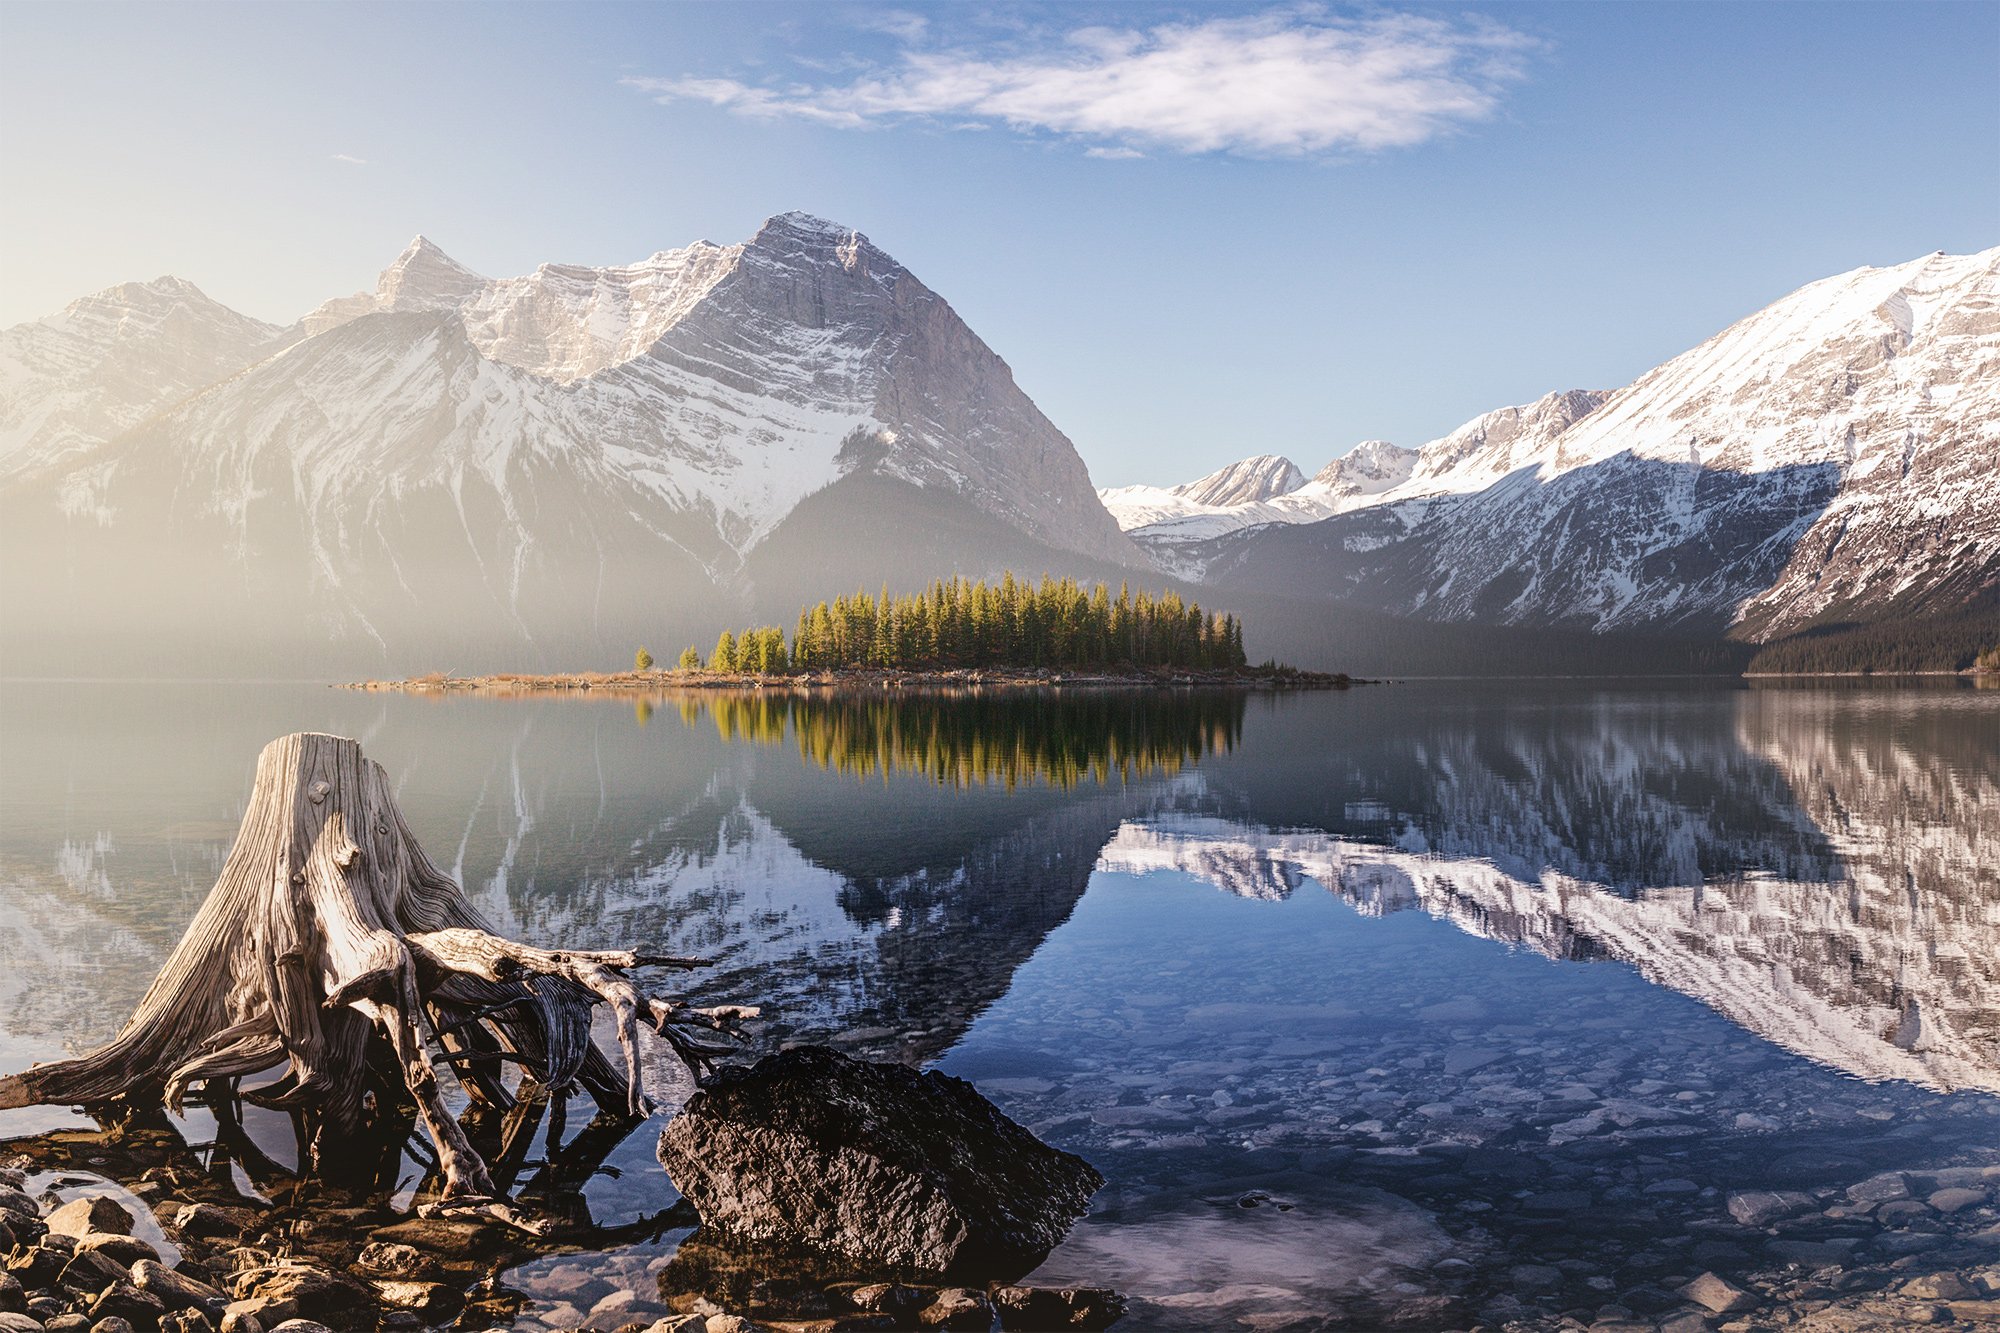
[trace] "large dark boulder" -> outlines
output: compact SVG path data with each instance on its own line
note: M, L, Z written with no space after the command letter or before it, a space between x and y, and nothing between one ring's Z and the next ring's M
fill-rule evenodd
M667 1125L658 1151L668 1174L708 1227L749 1244L802 1247L880 1268L983 1277L1015 1277L1037 1265L1084 1212L1103 1179L1086 1161L1043 1143L960 1079L894 1064L863 1063L826 1048L806 1047L768 1057L749 1069L725 1069Z

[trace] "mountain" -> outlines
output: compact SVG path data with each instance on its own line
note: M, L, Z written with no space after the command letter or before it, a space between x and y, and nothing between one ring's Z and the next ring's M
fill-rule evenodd
M1277 455L1258 455L1237 462L1193 482L1174 487L1172 492L1197 504L1214 505L1231 505L1271 499L1298 489L1305 481L1305 477L1291 460Z
M1337 501L1357 497L1378 495L1408 480L1418 460L1417 451L1398 447L1386 441L1370 440L1359 443L1347 453L1335 459L1313 478L1313 485L1324 489L1329 497Z
M1174 571L1236 593L1316 591L1325 599L1435 621L1719 635L1765 641L1826 624L1953 613L2000 602L2000 248L1968 256L1934 255L1890 268L1857 270L1804 287L1613 393L1573 390L1486 414L1404 458L1373 459L1382 488L1331 499L1327 473L1275 503L1279 509L1316 499L1328 510L1309 517L1254 503L1165 523L1131 523L1134 536Z
M1097 498L1080 457L946 302L858 232L796 212L772 219L742 245L697 244L618 269L547 265L524 277L488 280L418 237L367 292L327 302L286 331L235 316L179 283L112 289L51 320L8 331L7 424L29 441L0 484L0 591L10 609L0 646L10 670L85 669L143 644L152 663L319 672L573 666L625 661L635 644L693 637L740 617L793 614L801 590L822 597L880 577L995 572L1004 561L1082 573L1145 565ZM796 514L809 531L846 534L831 546L785 533ZM925 533L954 533L947 567ZM119 377L153 385L150 396L119 392Z
M1189 560L1187 553L1222 535L1258 525L1310 523L1341 513L1407 477L1415 453L1380 441L1367 441L1329 465L1309 482L1289 458L1259 454L1239 461L1195 481L1171 487L1137 485L1099 490L1100 499L1125 531L1148 552L1157 566L1174 575L1199 579L1205 562L1200 556Z
M171 405L274 352L297 334L231 311L180 278L163 277L148 283L128 283L79 299L57 314L0 331L0 477L60 461L116 436Z

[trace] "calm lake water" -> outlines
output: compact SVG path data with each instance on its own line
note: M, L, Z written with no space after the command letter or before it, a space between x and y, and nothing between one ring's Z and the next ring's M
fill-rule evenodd
M1410 684L1290 698L1074 696L820 705L784 698L666 700L422 698L292 685L0 685L0 1067L85 1049L115 1032L215 878L266 740L298 728L352 734L389 770L417 835L502 928L529 941L709 954L719 965L685 982L704 1001L767 1005L766 1045L805 1039L962 1075L1046 1140L1091 1159L1110 1180L1091 1213L1030 1281L1117 1287L1134 1300L1128 1328L1270 1328L1672 1314L1676 1287L1707 1270L1768 1295L1817 1281L1829 1294L1999 1262L2000 1092L2000 694L1951 683L1806 686L1565 682ZM657 1124L626 1139L587 1191L593 1216L612 1223L659 1211L676 1197L652 1155ZM682 1230L598 1257L595 1294L625 1285L656 1301ZM68 1112L0 1112L0 1140L76 1121ZM556 1326L581 1318L574 1282L530 1310ZM690 1091L665 1060L648 1073L670 1104Z

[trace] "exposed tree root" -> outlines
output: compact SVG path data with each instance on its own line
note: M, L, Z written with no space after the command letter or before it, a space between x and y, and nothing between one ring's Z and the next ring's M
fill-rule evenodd
M675 1026L721 1028L755 1013L740 1009L696 1010L671 1000L643 1000L625 973L643 967L698 968L703 960L610 951L542 950L501 938L424 853L399 812L386 773L347 738L296 732L265 747L238 836L214 888L118 1038L94 1053L0 1078L0 1109L39 1104L163 1103L177 1112L192 1086L233 1094L239 1078L283 1067L279 1079L242 1097L304 1113L315 1159L406 1094L436 1146L447 1199L493 1195L488 1169L444 1104L424 1028L428 1024L448 1065L476 1106L504 1113L516 1104L500 1072L510 1062L557 1105L579 1084L611 1116L634 1120L651 1112L641 1084L637 1029L644 1020L700 1075L717 1049L680 1034ZM591 1009L602 1001L614 1015L623 1058L614 1064L591 1038Z

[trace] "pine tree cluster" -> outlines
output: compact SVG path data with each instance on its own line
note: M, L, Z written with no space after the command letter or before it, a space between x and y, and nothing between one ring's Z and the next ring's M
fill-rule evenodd
M1115 597L1102 582L1087 591L1074 579L1044 576L1039 584L1007 574L996 584L959 578L934 581L925 592L891 597L885 585L878 597L860 591L802 610L790 641L777 626L722 632L705 662L692 646L681 654L680 666L730 674L787 674L846 668L880 668L914 670L997 667L1036 668L1172 667L1222 670L1246 665L1241 622L1233 615L1210 614L1171 591L1155 596L1121 587Z

